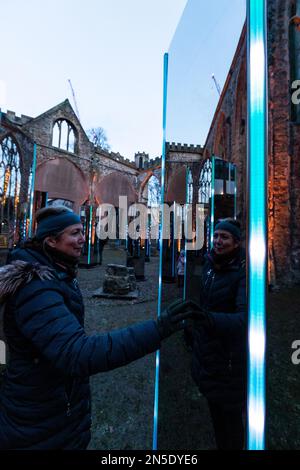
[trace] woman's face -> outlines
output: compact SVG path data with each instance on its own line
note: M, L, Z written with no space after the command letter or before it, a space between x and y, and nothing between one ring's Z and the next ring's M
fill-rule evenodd
M213 247L216 254L226 254L226 255L234 251L239 245L239 244L234 238L230 232L223 230L215 230L213 240Z
M82 249L85 239L83 233L83 228L82 224L77 224L69 226L65 229L58 239L48 238L47 242L51 247L68 255L76 258L80 257Z

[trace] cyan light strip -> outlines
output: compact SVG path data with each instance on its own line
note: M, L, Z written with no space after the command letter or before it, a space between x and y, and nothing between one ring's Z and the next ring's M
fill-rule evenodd
M215 194L215 157L213 156L211 157L212 165L211 185L211 205L210 224L210 249L214 248L213 247L213 239L214 227L215 207L215 202L214 198Z
M174 211L172 221L171 233L172 235L171 241L172 245L172 276L174 279L176 275L175 264L175 240L176 234L176 212L177 208L176 206L176 202L174 201L173 205Z
M35 177L36 172L37 154L37 148L36 143L34 143L33 150L32 174L31 183L30 196L29 217L29 225L28 236L32 238L33 218L33 209L34 197Z
M161 206L162 210L161 215L161 226L159 243L160 249L159 278L158 299L157 312L158 318L161 313L162 285L162 274L163 252L164 215L163 207L164 203L165 170L166 150L166 124L167 102L168 71L168 53L164 53L164 63L163 106L163 132L162 155L161 178ZM160 357L159 349L156 353L155 387L154 400L154 409L153 432L153 450L157 450L158 424L158 414L159 392L159 379Z
M234 170L234 219L238 218L237 217L237 168L235 164L233 164Z
M266 299L267 245L266 211L267 179L267 83L266 62L267 53L266 38L266 0L248 0L248 37L248 177L248 239L249 251L248 274L248 409L248 450L263 450L265 445L265 353L266 331Z
M183 296L183 300L186 300L187 282L187 247L188 239L187 241L188 231L187 223L188 219L188 214L189 194L189 176L190 170L188 166L186 169L186 205L184 213L185 219L184 223L185 231L184 238L185 236L185 246L184 267L184 283Z

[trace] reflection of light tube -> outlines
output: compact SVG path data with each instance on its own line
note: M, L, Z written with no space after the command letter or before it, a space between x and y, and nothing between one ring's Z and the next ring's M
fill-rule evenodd
M164 198L165 176L166 142L166 121L167 99L168 68L168 53L164 53L164 74L163 97L163 134L162 153L161 176L161 223L159 241L160 250L159 273L158 300L157 311L158 317L160 317L161 311L162 289L162 273L163 251L164 216ZM155 383L154 406L153 436L153 450L157 450L158 415L159 386L160 355L159 350L156 353L156 362Z
M92 215L93 209L92 205L90 205L89 222L88 242L88 265L90 264L91 258L91 241L92 223Z
M234 218L236 221L237 217L237 169L236 165L233 165L234 169Z
M23 216L23 230L22 239L24 240L26 237L27 221L27 216L26 211ZM27 209L26 210L27 212Z
M248 339L249 345L248 362L248 450L263 450L265 438L265 378L266 298L266 260L267 246L266 213L266 181L267 173L266 168L267 158L266 132L267 106L266 43L266 7L265 0L250 0L248 4L247 16L248 20L247 36L248 56L248 191L248 236L249 252L248 275Z
M176 208L176 204L174 200L173 206L174 212L173 211L173 215L171 218L172 211L170 214L171 229L171 233L172 239L171 238L172 248L172 277L175 277L175 224Z
M216 157L212 156L212 168L211 187L211 211L210 230L210 249L214 248L213 247L213 242L214 222L214 205L215 185L215 158Z
M186 199L185 212L184 214L185 218L184 222L185 230L184 238L185 236L185 242L184 263L184 283L183 296L183 300L186 300L186 282L187 268L186 270L187 264L187 243L188 229L187 225L188 219L187 211L188 213L189 194L189 190L188 192L189 186L189 174L190 170L187 166L186 171Z
M30 237L32 236L33 218L33 212L34 192L35 180L36 166L37 154L36 156L37 151L37 147L35 142L34 144L33 151L32 176L31 181L30 201L29 218L29 225L28 236Z

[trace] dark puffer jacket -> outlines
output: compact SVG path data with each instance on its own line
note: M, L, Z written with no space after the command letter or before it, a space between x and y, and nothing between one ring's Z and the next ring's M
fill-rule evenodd
M121 366L152 352L160 347L160 338L155 321L148 321L106 334L87 336L83 328L84 322L84 309L82 297L76 279L70 278L65 272L56 270L52 272L52 279L42 280L36 274L27 285L20 287L14 295L9 297L4 316L4 329L8 343L10 359L0 394L0 449L85 449L89 442L91 422L89 376ZM26 272L36 268L32 263L36 263L53 268L46 257L33 250L18 249L12 256L10 261L21 260L31 264L24 264Z
M238 255L231 263L223 265L220 269L216 269L212 258L206 255L203 267L200 289L200 304L213 320L213 328L205 328L196 320L193 335L193 348L192 375L200 390L211 402L232 405L239 405L245 403L246 389L246 336L247 324L245 255L241 249Z

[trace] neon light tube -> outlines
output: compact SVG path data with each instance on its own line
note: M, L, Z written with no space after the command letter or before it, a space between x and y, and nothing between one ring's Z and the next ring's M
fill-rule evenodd
M234 171L234 218L236 221L237 217L237 169L236 165L233 165Z
M32 236L33 220L33 208L34 196L35 176L36 171L37 155L37 148L36 143L34 143L33 150L32 174L31 182L30 199L29 220L29 225L28 236L30 237Z
M90 205L89 218L89 223L88 240L88 265L90 264L91 260L91 239L92 225L92 221L93 209L92 205Z
M175 268L175 230L176 212L176 203L174 200L173 206L174 210L173 215L171 220L172 222L171 230L171 234L172 238L171 237L172 249L172 276L174 279L176 275Z
M266 34L266 0L248 0L247 9L248 33L247 38L248 70L248 206L248 243L249 251L248 274L248 407L248 450L263 450L265 445L265 357L266 323L267 239L266 217L267 175L267 86L266 59L267 55Z
M163 96L163 132L162 155L161 178L161 225L159 243L160 249L159 272L159 280L158 297L157 314L159 318L161 311L162 289L162 274L163 252L164 214L163 206L164 202L165 169L166 151L166 122L167 100L168 69L168 53L164 53ZM160 352L159 349L156 353L156 361L155 382L154 405L153 437L153 450L157 450L158 420L159 387Z
M214 248L213 247L213 242L214 224L214 214L215 210L214 206L215 186L215 158L216 157L212 156L212 167L211 186L211 211L210 230L210 249Z

